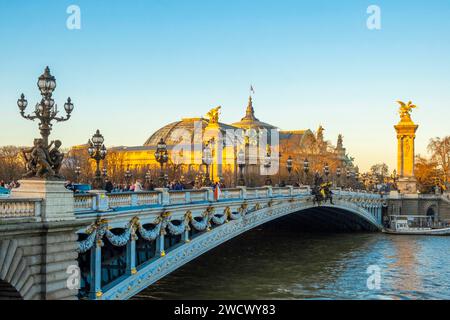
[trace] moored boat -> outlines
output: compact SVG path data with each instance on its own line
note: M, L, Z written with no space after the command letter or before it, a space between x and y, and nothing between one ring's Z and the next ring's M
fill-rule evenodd
M396 215L394 216L390 216L389 228L385 228L383 232L388 234L405 235L418 235L441 236L450 236L450 226L441 224L442 223L435 223L432 216L426 216Z

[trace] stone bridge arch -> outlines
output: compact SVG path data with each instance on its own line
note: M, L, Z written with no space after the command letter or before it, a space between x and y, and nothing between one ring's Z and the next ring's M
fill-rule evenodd
M281 201L275 204L261 206L257 204L249 206L248 211L242 214L237 212L232 213L233 218L227 223L222 222L208 231L205 231L196 237L167 250L164 254L147 264L143 265L133 272L119 281L106 286L97 298L106 300L115 299L128 299L152 284L184 265L227 241L259 226L285 217L292 216L302 220L305 224L311 224L336 227L343 231L377 231L382 229L381 222L381 216L377 216L376 211L380 212L381 205L369 202L363 203L336 199L335 204L315 205L307 199L298 201L294 200ZM122 234L117 236L118 240L123 238ZM181 220L180 215L174 219ZM218 214L223 214L218 210Z
M24 256L23 251L18 245L17 240L4 240L0 242L0 300L10 299L17 300L30 298L32 294L32 289L34 282L33 276L31 274L26 260Z
M323 205L319 206L313 206L307 207L280 218L285 218L297 221L296 227L300 227L300 231L329 231L348 232L371 231L380 231L382 228L378 221L365 209L357 207L345 207L337 205Z

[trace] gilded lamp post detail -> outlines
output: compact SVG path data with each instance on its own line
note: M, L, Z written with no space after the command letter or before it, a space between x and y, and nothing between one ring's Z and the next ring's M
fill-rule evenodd
M400 105L399 113L400 115L400 122L394 127L397 133L398 146L397 165L397 172L399 176L398 181L398 188L401 193L410 193L412 194L417 193L417 182L414 175L415 155L415 139L418 126L411 120L411 112L416 107L410 100L407 104L401 101L397 101Z

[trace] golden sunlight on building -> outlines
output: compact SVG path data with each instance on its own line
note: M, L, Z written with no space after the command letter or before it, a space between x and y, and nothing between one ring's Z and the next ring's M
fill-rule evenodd
M295 160L297 165L302 165L304 158L325 152L330 146L323 138L324 129L320 126L316 134L309 130L279 130L276 126L260 121L255 115L252 98L250 95L244 116L240 121L230 124L226 124L219 121L219 114L221 107L214 108L207 113L205 117L186 118L167 124L152 134L142 146L121 146L109 148L106 164L109 176L119 176L128 169L142 176L150 169L156 174L159 164L155 158L156 148L161 139L166 143L169 154L168 170L170 179L183 177L186 181L190 181L199 172L205 172L202 163L203 149L208 143L212 150L212 162L210 169L211 180L216 181L221 180L228 185L233 185L237 180L239 170L237 156L238 152L242 149L245 153L245 166L244 175L248 185L252 186L260 183L263 168L264 154L251 152L252 146L258 148L262 142L267 145L259 150L270 153L272 157L272 165L276 164L278 169L270 175L280 176L280 172L286 171L285 166L286 159L290 156ZM342 136L340 136L336 148L332 147L333 158L339 162L334 167L341 166L344 162L350 163L342 144ZM236 135L229 140L230 133L242 132L242 141L236 143ZM84 146L77 146L73 150L86 148ZM261 139L262 131L266 135Z

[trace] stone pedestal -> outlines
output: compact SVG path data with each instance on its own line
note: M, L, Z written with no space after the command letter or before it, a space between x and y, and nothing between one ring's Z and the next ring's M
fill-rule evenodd
M398 189L401 194L417 194L417 181L415 177L402 177L398 179L397 184Z
M64 221L75 220L74 209L74 199L73 192L65 188L65 181L53 181L41 180L35 179L37 180L23 180L19 181L20 187L12 190L11 197L14 198L38 198L43 199L41 210L42 221L48 222L53 221Z

